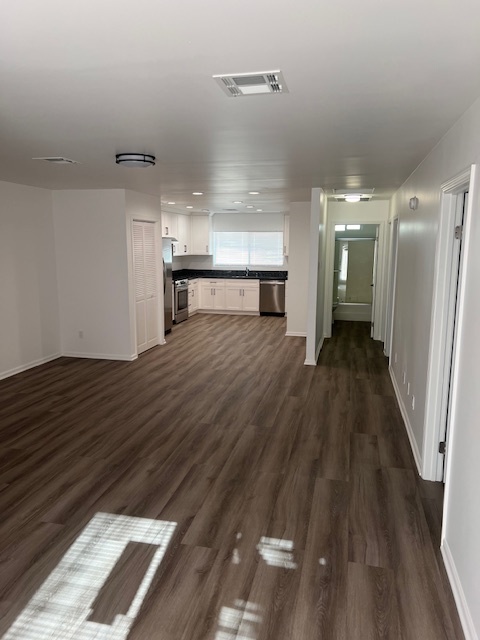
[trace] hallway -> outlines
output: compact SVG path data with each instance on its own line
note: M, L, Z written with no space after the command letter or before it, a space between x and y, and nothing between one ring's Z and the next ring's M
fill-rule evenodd
M304 338L285 338L285 321L274 317L197 315L175 328L166 346L153 348L133 363L62 358L0 382L0 638L7 640L90 638L142 640L363 640L378 638L410 640L461 640L463 636L440 556L441 486L419 480L380 344L371 340L367 323L336 322L332 338L326 341L317 367L304 367Z

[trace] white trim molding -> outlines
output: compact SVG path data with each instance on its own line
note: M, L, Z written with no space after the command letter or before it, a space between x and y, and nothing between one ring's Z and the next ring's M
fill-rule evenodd
M422 461L419 449L415 439L412 427L408 417L408 414L404 405L396 379L391 366L389 366L389 371L396 397L403 419L417 468L419 475L422 476Z
M112 354L90 353L65 352L61 354L64 357L78 358L91 359L110 360L115 361L125 361L130 362L136 360L139 356L136 354L130 355L121 354L123 355Z
M453 233L457 195L468 190L475 175L475 164L441 185L442 193L440 219L436 251L434 284L428 366L424 424L422 477L427 480L438 481L443 480L443 456L438 451L438 444L441 439L445 423L448 391L444 385L446 363L445 342L448 331L446 310L448 303L451 263L446 257L451 255L454 240ZM468 235L465 231L462 251L464 258L468 249ZM452 402L455 392L455 383L452 387ZM466 228L467 218L465 218L464 227ZM462 323L458 322L458 328Z
M463 590L460 578L458 574L452 554L447 541L444 539L441 545L441 551L447 573L457 607L463 630L465 636L465 640L480 640L475 630L473 621L464 591Z
M296 337L301 337L306 338L306 332L299 332L291 331L287 331L285 334L285 336Z
M60 358L62 354L56 353L49 356L35 360L27 364L18 366L0 373L0 380L10 377L28 370L47 363L56 359Z

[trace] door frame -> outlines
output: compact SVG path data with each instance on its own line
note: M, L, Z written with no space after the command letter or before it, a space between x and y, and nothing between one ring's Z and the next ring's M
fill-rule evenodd
M367 206L361 213L357 208L352 208L352 213L338 212L332 212L327 223L326 238L325 281L324 314L324 337L330 338L332 334L332 320L333 280L335 245L335 224L365 224L378 226L378 263L377 268L375 308L372 307L372 319L374 323L373 340L384 340L384 316L385 280L387 251L385 245L386 226L388 221L386 216L372 215Z
M398 259L399 218L396 215L389 223L390 228L389 249L389 266L387 286L387 295L385 321L385 332L384 353L387 357L390 365L391 360L393 336L393 330L395 306L395 297Z
M439 453L438 448L445 426L445 413L448 406L449 422L446 446L448 451L455 427L454 421L457 386L458 356L462 330L466 268L468 260L470 230L473 204L478 191L479 173L477 165L473 165L441 185L440 217L436 253L430 340L425 409L425 424L422 451L423 449L422 477L427 480L440 481L444 480L443 465L443 454ZM457 209L457 201L467 190L470 194L464 215L463 224L462 251L457 292L457 308L455 326L455 349L453 355L445 352L449 328L449 300L452 272L452 256L454 244L454 222ZM447 358L452 358L450 377L450 398L446 379ZM448 475L448 456L445 467L445 480Z

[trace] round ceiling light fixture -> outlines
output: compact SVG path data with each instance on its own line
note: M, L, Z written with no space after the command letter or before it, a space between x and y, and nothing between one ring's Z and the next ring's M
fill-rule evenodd
M360 201L361 197L360 195L355 195L351 194L353 195L346 195L345 197L345 201L351 203L356 203Z
M116 163L128 167L149 167L155 165L155 156L146 154L129 153L116 154Z

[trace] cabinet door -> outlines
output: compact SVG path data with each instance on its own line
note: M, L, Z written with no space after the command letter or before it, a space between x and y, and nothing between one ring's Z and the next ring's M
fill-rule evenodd
M289 236L290 216L285 214L284 219L284 232L283 230L284 238L283 242L284 244L284 256L288 256L289 254Z
M191 253L195 255L212 255L212 225L210 216L191 216Z
M225 285L221 285L219 286L215 286L214 291L214 308L219 310L226 309L226 292Z
M214 286L208 283L200 285L200 309L215 309L214 302L215 304L214 290Z
M199 290L198 282L195 282L190 285L189 293L191 293L191 297L188 302L192 304L191 305L188 310L192 312L192 313L197 311L199 307L199 302L198 298Z
M190 248L190 216L182 215L177 215L178 233L178 250L176 255L188 255L191 253Z
M252 311L259 312L259 287L251 287L242 289L243 311Z
M177 237L178 233L177 215L169 212L161 211L162 223L162 237Z
M236 311L242 310L242 305L243 301L242 294L242 289L237 285L226 285L225 290L225 310Z

